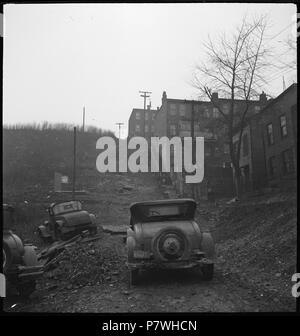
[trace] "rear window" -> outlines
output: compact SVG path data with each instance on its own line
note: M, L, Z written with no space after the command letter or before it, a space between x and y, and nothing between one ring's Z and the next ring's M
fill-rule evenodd
M81 203L77 201L72 201L74 202L69 202L58 204L55 205L52 210L53 210L53 214L56 215L69 212L78 211L82 209L81 204Z
M194 213L191 208L191 204L179 204L161 205L140 205L134 212L133 217L137 220L147 222L152 221L175 220L184 220L193 218Z

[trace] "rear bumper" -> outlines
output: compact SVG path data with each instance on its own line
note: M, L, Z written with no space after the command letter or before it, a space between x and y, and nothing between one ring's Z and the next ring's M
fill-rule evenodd
M171 261L159 262L151 260L136 261L132 262L127 262L127 264L128 268L133 269L186 269L201 266L214 263L213 262L213 261L209 259L204 258L197 260L187 260Z
M38 266L27 267L23 266L18 266L14 269L13 270L9 270L5 275L8 282L9 283L13 285L17 285L17 284L30 282L35 280L39 278L43 275L44 271L43 270L43 266L38 265Z
M81 232L87 230L89 230L97 228L98 227L94 224L90 223L90 224L81 225L67 226L63 226L61 229L62 233L68 234L69 233L77 232Z
M43 266L39 265L36 266L18 266L17 271L17 275L18 279L23 280L30 280L35 279L43 275Z

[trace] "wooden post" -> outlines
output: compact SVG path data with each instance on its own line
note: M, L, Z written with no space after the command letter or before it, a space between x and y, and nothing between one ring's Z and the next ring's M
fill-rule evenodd
M192 147L192 162L194 165L195 161L195 144L194 125L195 121L194 106L194 100L192 100L191 109L191 129ZM192 195L195 200L195 186L196 185L192 184Z
M76 181L76 127L74 127L74 136L73 159L73 178L72 199L75 200Z

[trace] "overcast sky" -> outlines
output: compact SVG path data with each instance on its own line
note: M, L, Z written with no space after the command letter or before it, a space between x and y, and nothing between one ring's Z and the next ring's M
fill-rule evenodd
M123 136L126 135L127 123L133 107L143 108L143 100L139 94L139 90L152 91L151 100L152 108L160 107L162 93L165 89L169 98L197 99L197 93L190 85L194 64L202 57L203 49L200 44L207 39L209 33L213 38L223 32L231 32L241 21L244 14L251 15L268 14L271 26L268 33L272 47L280 54L283 42L288 36L293 35L293 21L296 11L295 5L289 4L92 4L66 4L36 5L10 4L4 6L4 47L3 120L5 124L49 121L81 124L83 104L86 106L86 123L107 129L117 131L116 122L125 122ZM286 86L297 80L295 72L278 70L270 79L268 93L275 96L282 92L284 74Z

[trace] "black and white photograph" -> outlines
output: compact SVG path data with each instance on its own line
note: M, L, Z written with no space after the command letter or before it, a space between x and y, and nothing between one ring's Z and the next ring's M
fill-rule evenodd
M3 55L2 154L3 269L0 278L0 289L4 315L62 313L296 313L300 287L300 275L297 271L297 45L300 14L295 3L231 3L196 2L192 3L3 3L2 26ZM112 320L102 326L102 331L124 331L131 334L139 327L133 323L118 324ZM172 330L173 325L147 320L146 331ZM187 320L176 329L195 330L200 327Z

